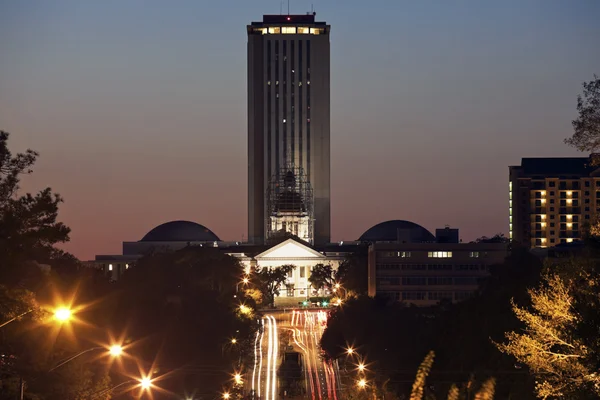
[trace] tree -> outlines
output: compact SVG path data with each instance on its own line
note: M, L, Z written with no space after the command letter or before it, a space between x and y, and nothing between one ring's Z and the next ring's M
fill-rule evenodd
M565 139L565 143L583 152L597 153L600 149L600 78L594 74L594 80L583 83L583 96L579 95L577 99L577 104L578 118L572 121L574 132L572 137ZM592 161L594 165L598 165L598 160L594 159Z
M263 301L267 306L274 307L274 302L275 296L278 296L280 292L280 287L285 283L290 272L297 268L293 265L283 265L275 268L266 267L258 268L255 272L257 288L261 291L263 297Z
M476 243L509 243L510 239L505 237L503 233L498 233L491 237L484 236L480 237L475 240Z
M13 156L7 145L9 134L0 130L0 249L0 264L3 268L0 272L0 283L18 284L22 282L26 276L26 264L46 258L53 249L55 244L69 241L69 228L57 221L58 205L62 202L62 198L57 194L53 193L50 188L46 188L34 195L28 193L18 197L19 183L22 175L31 173L33 165L39 154L31 150Z
M600 279L591 275L586 277L587 284L579 280L564 278L555 273L544 276L542 284L538 288L530 290L531 308L521 307L513 303L513 310L516 316L525 326L523 333L511 332L506 334L507 342L497 346L500 350L515 357L519 362L527 365L536 378L536 391L539 398L567 398L582 393L588 393L596 397L600 395L600 376L597 372L597 365L593 358L594 348L587 345L584 339L579 333L579 323L585 323L583 315L576 309L577 299L583 292L587 292L598 301L597 287L600 283Z
M353 293L358 295L367 294L368 288L368 246L357 246L356 250L350 253L341 263L337 271L335 277L336 281L341 283L348 294Z
M335 277L335 273L331 264L318 264L312 267L310 275L308 279L313 288L319 290L325 287L333 287L336 282Z

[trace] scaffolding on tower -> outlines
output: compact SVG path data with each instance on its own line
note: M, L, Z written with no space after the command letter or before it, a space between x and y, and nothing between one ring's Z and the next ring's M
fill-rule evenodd
M267 204L267 209L265 221L267 240L280 236L292 235L312 245L314 237L313 189L302 167L289 164L275 172L269 180L266 196Z

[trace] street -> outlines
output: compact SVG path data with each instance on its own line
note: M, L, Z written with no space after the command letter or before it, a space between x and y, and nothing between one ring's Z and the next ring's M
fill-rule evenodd
M340 386L337 364L322 360L320 354L319 342L327 321L327 315L325 311L294 310L286 312L277 312L266 315L261 321L262 329L257 334L254 341L254 363L247 379L248 384L246 389L255 393L258 399L265 400L288 399L337 400ZM286 333L290 336L290 342L287 351L293 351L301 354L303 374L302 393L292 396L280 388L278 369L282 362L283 354L286 350L280 340L280 335Z

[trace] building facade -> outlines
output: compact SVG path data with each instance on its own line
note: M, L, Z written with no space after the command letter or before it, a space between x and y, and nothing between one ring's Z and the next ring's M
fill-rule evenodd
M383 295L395 300L422 306L433 305L443 300L454 302L469 298L477 292L482 282L489 274L489 266L502 263L507 255L507 244L503 243L372 243L369 248L368 277L369 296Z
M265 15L262 22L253 22L247 27L248 39L248 211L248 241L253 244L261 244L277 233L288 232L311 244L327 244L330 240L330 47L329 38L330 26L323 22L316 22L314 14L304 15Z
M523 158L520 166L509 166L509 238L521 244L531 247L552 247L560 244L578 241L582 239L582 228L592 220L600 210L600 169L591 165L590 159L586 157L577 158Z

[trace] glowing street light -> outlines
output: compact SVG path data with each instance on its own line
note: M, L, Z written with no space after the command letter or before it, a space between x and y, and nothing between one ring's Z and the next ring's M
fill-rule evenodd
M337 299L335 304L338 306L340 306L342 304L342 300L338 298L339 299Z
M231 344L236 344L237 343L237 339L236 338L232 338L231 340Z
M243 383L242 380L241 374L237 373L234 376L234 380L236 384L241 385Z
M57 309L56 309L54 313L54 317L57 321L62 322L66 322L71 319L72 315L72 313L70 309L66 307L61 307Z
M230 398L230 394L226 392L227 393L223 393L223 399L227 399L226 400Z
M364 372L365 370L365 365L362 363L361 362L358 366L358 370L361 372Z
M112 345L109 349L109 354L113 357L117 357L121 356L123 352L123 348L121 345L115 344L116 345Z
M338 289L342 286L338 283L337 283L333 286L337 289Z
M248 315L251 314L252 310L251 308L243 304L242 303L239 307L239 311L243 314L244 314Z
M249 283L249 279L250 278L247 277L243 278L242 282L245 284L248 284Z
M140 381L140 387L144 390L149 390L152 386L152 380L148 377L143 377Z
M367 383L365 379L361 379L357 382L357 386L361 389L364 389L366 387Z
M346 351L346 352L348 355L352 355L356 352L355 351L352 347L349 347Z

